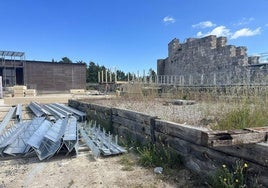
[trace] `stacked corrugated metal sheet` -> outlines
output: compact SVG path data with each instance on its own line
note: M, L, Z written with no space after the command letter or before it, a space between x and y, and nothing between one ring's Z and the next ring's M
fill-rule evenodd
M22 117L21 104L16 107L12 107L0 125L0 155L3 157L8 155L15 156L20 156L30 154L36 154L40 160L48 159L57 153L62 152L68 154L72 152L78 153L78 133L80 132L82 139L91 150L93 155L97 158L100 154L107 155L112 155L126 152L126 150L117 144L117 136L113 139L112 135L106 133L104 129L101 131L100 126L96 126L96 124L85 124L86 117L85 113L62 104L55 103L53 104L44 104L42 105L32 101L28 106L34 115L33 119L22 121ZM8 122L13 117L16 121L15 125L7 126ZM79 126L79 132L77 131Z

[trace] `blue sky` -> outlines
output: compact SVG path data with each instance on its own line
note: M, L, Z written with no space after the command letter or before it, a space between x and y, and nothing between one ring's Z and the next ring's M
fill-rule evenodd
M141 72L150 68L156 69L156 60L167 57L167 44L174 38L178 38L181 42L190 37L202 37L211 34L228 37L228 44L247 47L249 55L265 52L268 52L268 0L188 0L89 0L9 0L1 2L0 50L21 51L26 53L26 59L35 60L59 61L63 57L67 56L74 62L81 60L87 63L93 61L108 68L116 67L126 72Z

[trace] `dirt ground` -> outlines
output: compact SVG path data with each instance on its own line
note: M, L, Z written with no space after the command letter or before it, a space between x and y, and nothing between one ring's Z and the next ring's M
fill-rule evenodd
M159 174L154 173L153 169L146 169L136 164L136 157L132 154L127 154L111 157L102 157L95 159L92 156L89 151L84 151L75 156L55 156L49 160L40 162L37 158L3 159L0 160L0 164L1 168L0 173L0 188L4 188L33 187L35 188L52 187L62 188L75 187L79 188L82 187L129 187L197 187L197 180L188 170L184 169L179 170L171 176ZM126 166L126 162L121 162L125 160L131 161L131 166ZM165 168L163 172L165 174Z

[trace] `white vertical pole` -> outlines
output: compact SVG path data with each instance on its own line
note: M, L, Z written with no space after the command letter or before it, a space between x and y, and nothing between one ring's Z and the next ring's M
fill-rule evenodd
M3 93L2 80L2 76L0 76L0 98L3 98Z
M105 82L108 83L108 72L106 68L105 71Z
M112 83L112 72L111 67L109 71L110 73L110 83Z
M115 83L117 83L117 70L115 66Z

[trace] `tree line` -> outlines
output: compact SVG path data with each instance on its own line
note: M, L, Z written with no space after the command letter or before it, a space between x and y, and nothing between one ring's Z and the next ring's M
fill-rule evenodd
M114 70L110 70L104 66L101 66L91 61L88 66L87 69L87 77L86 82L89 83L97 83L98 81L98 74L102 72L105 74L107 70L109 75L111 71L113 81L114 81L115 75L115 74ZM128 72L127 73L123 71L119 70L116 70L116 74L118 82L119 81L123 81L132 80L134 75L132 73ZM149 72L146 77L147 77L147 79L151 76L153 77L157 75L153 69L149 69Z
M86 75L86 82L89 83L98 83L98 72L101 72L106 73L106 71L111 71L103 65L101 66L92 61L91 60L87 66ZM133 74L129 72L125 73L125 72L120 70L116 70L117 78L118 81L127 81L128 79L132 80L134 75ZM57 63L74 63L68 57L64 57ZM149 78L150 76L154 77L156 75L155 71L151 68L150 70L149 68L149 72L146 77ZM112 76L114 82L115 75L114 70L112 70ZM83 61L78 61L75 63L83 63L87 64ZM52 62L55 62L53 59Z

